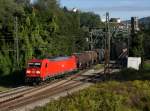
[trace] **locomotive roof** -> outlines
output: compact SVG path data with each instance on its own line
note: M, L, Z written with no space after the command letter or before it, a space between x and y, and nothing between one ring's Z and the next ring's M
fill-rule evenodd
M58 57L54 57L47 59L50 60L57 61L61 60L65 60L69 58L70 58L70 56L60 57L62 56Z

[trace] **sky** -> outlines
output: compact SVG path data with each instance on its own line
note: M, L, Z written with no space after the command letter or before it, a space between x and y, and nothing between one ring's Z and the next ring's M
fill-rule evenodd
M113 18L121 18L123 20L128 20L133 16L139 17L140 18L150 16L150 0L59 0L61 7L65 6L69 8L69 9L76 8L77 8L82 11L86 11L95 12L95 13L100 15L102 17L100 18L105 18L105 13L108 12L110 13L110 17Z

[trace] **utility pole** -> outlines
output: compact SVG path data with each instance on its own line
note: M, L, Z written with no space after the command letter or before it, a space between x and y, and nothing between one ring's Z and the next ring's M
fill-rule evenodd
M89 35L90 33L89 42L89 48L91 51L94 47L93 38L93 29L91 28L89 28Z
M93 28L90 33L90 50L94 49L93 48Z
M19 46L18 33L18 20L17 15L14 20L14 27L15 35L14 44L15 58L15 64L14 64L18 70L19 66Z
M128 36L128 47L127 49L128 53L128 57L129 55L130 43L130 35L131 31L130 33L130 28L127 22L126 25Z
M109 20L109 14L107 11L106 16L106 21L105 26L106 24L105 29L106 34L105 32L106 36L105 34L106 37L105 46L105 62L104 73L108 73L107 72L109 73L109 69L110 57L110 33Z

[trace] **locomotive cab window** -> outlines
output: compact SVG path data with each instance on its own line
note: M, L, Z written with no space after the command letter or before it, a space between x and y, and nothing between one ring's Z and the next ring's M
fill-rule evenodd
M28 63L28 67L35 67L40 68L41 67L41 63Z

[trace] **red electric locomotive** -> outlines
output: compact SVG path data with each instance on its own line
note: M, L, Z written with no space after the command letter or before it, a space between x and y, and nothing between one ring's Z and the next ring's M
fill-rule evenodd
M47 80L49 78L55 77L59 75L61 75L68 72L73 72L71 71L77 70L77 61L75 56L68 56L70 57L66 56L68 57L57 57L49 59L43 59L41 60L37 59L33 59L28 62L28 66L26 72L26 82L38 82Z

